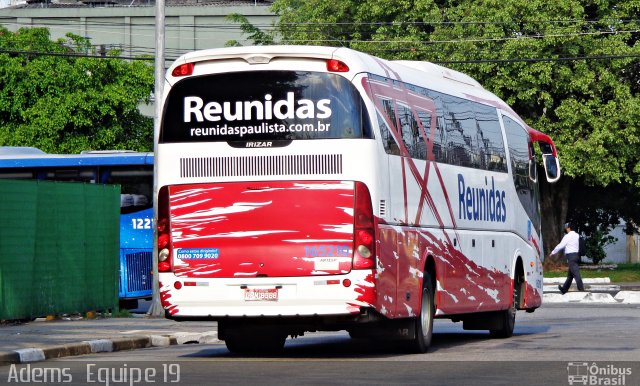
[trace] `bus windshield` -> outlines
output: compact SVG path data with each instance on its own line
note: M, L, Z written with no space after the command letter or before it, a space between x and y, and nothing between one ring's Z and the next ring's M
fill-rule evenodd
M228 73L190 77L180 81L173 86L167 100L160 137L160 143L205 142L288 141L306 139L372 138L364 103L355 87L345 78L336 74L295 71L253 71L238 73Z

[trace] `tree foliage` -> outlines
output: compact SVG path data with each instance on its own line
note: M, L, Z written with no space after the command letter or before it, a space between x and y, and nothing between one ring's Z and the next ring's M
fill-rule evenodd
M538 0L345 0L337 3L329 0L275 0L272 8L279 18L271 35L280 43L345 46L390 59L426 60L441 63L471 75L509 104L532 126L551 135L557 146L566 178L556 186L542 186L546 252L560 240L563 221L572 216L569 208L571 179L577 179L586 186L602 186L617 185L640 186L640 2L621 0L560 0L553 2Z
M456 1L452 0L348 0L337 3L325 0L276 0L272 8L279 16L275 32L283 43L346 46L390 59L410 59L440 62L471 75L492 91L507 101L531 125L551 135L560 149L565 175L584 177L587 183L605 185L615 182L640 183L640 131L638 125L640 115L640 26L638 22L640 3L618 0L562 0L558 2L509 0Z
M264 31L250 23L246 16L235 13L227 15L226 19L236 23L239 23L241 31L248 36L248 39L252 41L256 45L269 45L274 43L273 35L269 33ZM235 40L231 40L226 42L225 46L231 47L236 46L241 46L241 43Z
M109 52L102 58L82 56L77 54L96 54L87 39L73 34L68 34L66 39L51 41L48 29L41 28L23 28L14 33L0 27L0 144L7 146L33 146L50 153L75 153L85 150L126 149L147 151L152 149L152 119L140 115L138 104L149 100L154 82L152 66L141 61L129 62L118 58L118 52Z

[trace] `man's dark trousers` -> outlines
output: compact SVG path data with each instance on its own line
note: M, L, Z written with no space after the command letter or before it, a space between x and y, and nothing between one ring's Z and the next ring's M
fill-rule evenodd
M584 291L584 288L579 269L580 256L576 253L570 253L566 255L568 263L569 268L566 281L562 287L563 292L567 292L571 285L573 279L575 279L577 287L579 291Z

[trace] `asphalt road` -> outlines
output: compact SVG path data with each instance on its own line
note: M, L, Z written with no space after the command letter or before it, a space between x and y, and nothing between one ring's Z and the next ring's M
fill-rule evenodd
M300 338L287 340L284 353L269 357L243 357L230 354L223 344L197 345L183 345L73 357L36 364L15 366L0 373L0 385L3 380L13 381L20 371L34 379L34 371L38 368L47 369L59 384L128 385L156 384L167 385L231 384L235 385L308 384L361 384L506 385L569 385L570 376L588 376L599 384L640 385L640 307L636 305L564 305L545 306L532 314L518 313L514 337L506 339L491 339L486 332L462 331L462 325L439 319L435 325L432 346L428 354L409 354L395 346L350 339L345 332L308 334Z

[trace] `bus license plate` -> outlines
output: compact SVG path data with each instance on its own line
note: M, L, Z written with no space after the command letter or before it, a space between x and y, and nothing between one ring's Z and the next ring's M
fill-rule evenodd
M267 289L251 288L246 288L244 294L244 301L278 301L278 289L276 288Z

